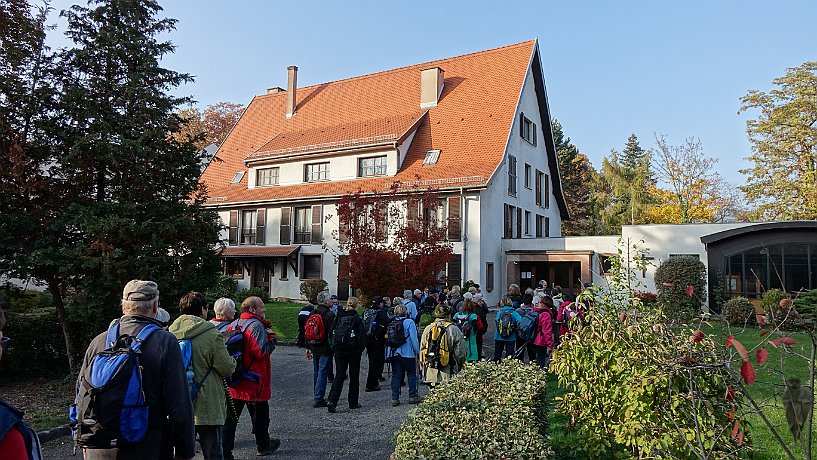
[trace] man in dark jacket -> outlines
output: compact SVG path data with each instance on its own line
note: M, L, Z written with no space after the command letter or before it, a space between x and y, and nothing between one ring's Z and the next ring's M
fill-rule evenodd
M374 325L370 328L371 335L367 337L366 348L369 361L368 375L365 392L380 391L379 381L382 376L385 361L385 333L388 327L389 319L387 310L383 306L384 304L382 296L374 296L372 299L372 304L370 308L376 311L374 315Z
M308 318L314 310L314 306L310 304L306 304L298 313L298 324L299 328L296 341L298 347L304 348L306 347L306 343L304 335L305 333L305 325Z
M309 349L307 353L307 359L313 359L314 364L313 375L313 407L326 407L327 403L325 399L327 383L329 375L330 364L333 357L333 353L329 341L329 333L333 328L335 320L335 315L331 312L332 300L328 291L323 291L318 294L318 305L310 316L317 314L322 318L325 337L321 337L320 341L310 341L307 333L307 345Z
M358 301L356 297L351 297L342 311L339 312L330 335L333 345L337 374L331 386L327 405L329 413L334 413L347 375L347 367L349 379L348 402L350 409L357 409L361 407L359 403L359 380L361 356L366 344L366 332L362 320L358 314L356 309Z
M132 445L121 445L115 448L95 449L85 449L83 458L92 460L125 459L139 460L159 458L162 430L167 419L173 428L171 434L176 458L191 459L195 456L195 445L193 409L185 371L179 346L175 337L164 329L153 332L141 346L140 355L140 365L142 369L142 383L145 400L149 407L148 431L143 441ZM118 322L120 335L136 336L147 325L161 325L155 319L159 303L159 293L157 283L150 281L132 280L125 286L121 303L123 315ZM78 385L82 384L82 379L94 355L106 348L106 331L94 338L87 349L80 371Z

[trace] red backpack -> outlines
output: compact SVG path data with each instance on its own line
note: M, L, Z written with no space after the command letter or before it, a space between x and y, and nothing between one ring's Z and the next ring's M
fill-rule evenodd
M323 318L320 313L312 313L308 318L305 324L305 337L308 344L313 345L321 345L325 343L328 337Z

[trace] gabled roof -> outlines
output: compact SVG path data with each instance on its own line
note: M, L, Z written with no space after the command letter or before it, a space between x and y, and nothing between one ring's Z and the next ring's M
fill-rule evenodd
M289 119L285 118L286 92L255 96L201 177L208 189L209 204L255 202L337 196L358 191L385 191L395 182L421 184L442 184L438 187L483 186L490 180L502 161L526 74L536 52L536 40L499 48L297 89L296 114ZM230 184L235 173L246 169L245 160L278 157L295 153L302 154L346 142L354 144L368 138L381 140L403 133L390 125L405 127L419 118L414 137L402 166L395 176L248 189L245 176L239 184ZM444 87L439 103L424 114L420 110L420 70L437 66L444 70ZM424 154L431 149L442 150L436 165L423 166ZM549 163L556 164L555 152L548 148ZM559 189L557 200L561 209L566 209Z

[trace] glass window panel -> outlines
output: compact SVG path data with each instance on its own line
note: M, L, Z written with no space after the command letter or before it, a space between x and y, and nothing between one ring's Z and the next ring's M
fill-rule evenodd
M782 289L783 287L782 281L783 273L783 260L782 245L774 245L768 247L769 259L769 284L765 287L768 289Z
M810 262L810 266L811 280L810 289L817 289L817 245L810 245L809 248Z
M744 292L747 297L753 298L757 298L761 297L764 290L768 288L767 251L763 248L755 248L744 253L745 285L746 286Z
M805 290L809 289L809 257L807 244L786 244L783 246L784 252L785 265L783 269L785 285L786 290L790 292L795 292L801 289Z
M727 257L728 263L725 267L726 273L725 292L735 295L742 295L745 288L745 283L743 279L743 257L741 253Z

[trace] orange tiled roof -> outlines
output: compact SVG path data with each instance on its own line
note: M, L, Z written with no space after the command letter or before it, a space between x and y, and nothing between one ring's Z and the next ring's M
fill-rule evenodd
M277 200L340 195L357 191L386 190L394 181L433 184L442 186L479 185L488 181L502 160L521 90L534 49L535 40L513 45L297 89L296 114L290 119L285 118L286 92L255 96L201 177L208 189L211 204ZM230 183L236 172L247 169L243 160L267 153L274 156L291 149L307 148L323 143L353 140L369 136L399 134L388 125L405 125L410 117L420 117L420 70L439 65L444 71L445 85L438 106L430 109L420 123L401 168L395 176L248 189L246 175L238 185ZM423 166L426 151L439 148L442 152L437 165ZM339 135L345 128L359 134Z
M238 256L247 257L256 257L287 256L300 249L300 246L231 246L223 248L220 256L227 257L234 257Z

